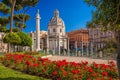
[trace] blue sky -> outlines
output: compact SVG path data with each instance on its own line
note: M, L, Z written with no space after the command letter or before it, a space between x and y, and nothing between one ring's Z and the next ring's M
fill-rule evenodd
M89 7L83 0L40 0L35 7L33 7L27 12L31 17L29 21L27 23L26 21L27 27L27 28L23 30L26 32L28 32L35 31L36 25L35 16L36 18L37 9L39 9L41 18L41 24L40 26L41 30L47 30L48 23L53 16L54 14L54 10L57 9L59 10L60 17L62 18L65 24L66 28L66 32L70 32L70 31L79 29L87 27L86 26L86 22L91 20L92 15L91 11L93 10L93 7Z

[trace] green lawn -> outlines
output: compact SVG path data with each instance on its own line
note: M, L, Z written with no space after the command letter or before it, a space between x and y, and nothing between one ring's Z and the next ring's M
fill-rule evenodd
M49 79L45 79L41 77L33 76L25 74L21 72L16 71L5 67L0 63L0 80L47 80Z

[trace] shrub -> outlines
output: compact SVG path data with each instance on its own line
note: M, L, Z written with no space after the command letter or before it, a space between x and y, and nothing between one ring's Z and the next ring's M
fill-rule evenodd
M4 61L3 60L3 56L0 56L0 62Z
M88 65L88 62L87 61L83 62L83 61L79 63L71 62L66 62L66 60L58 61L51 61L46 58L36 58L32 56L24 54L6 54L4 60L3 64L9 66L11 66L18 69L19 70L21 70L27 73L28 73L41 76L42 75L47 78L50 78L54 80L110 80L114 79L112 80L117 80L118 76L116 75L118 75L117 68L114 62L112 61L108 61L110 62L106 65L107 64L98 64L94 62L93 64Z
M13 32L11 33L7 33L3 39L4 43L19 44L21 43L21 38L15 33Z
M35 51L29 51L25 52L25 54L30 55L36 55L41 54L39 52Z
M17 34L20 38L21 39L21 43L18 45L25 46L31 46L32 44L32 38L30 36L23 32L18 32Z

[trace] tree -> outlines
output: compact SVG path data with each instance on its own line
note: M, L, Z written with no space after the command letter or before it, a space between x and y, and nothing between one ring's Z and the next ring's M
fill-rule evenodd
M2 2L11 8L11 12L10 21L10 32L12 32L13 23L14 11L18 11L18 12L23 9L23 14L25 14L29 9L37 4L39 0L2 0ZM24 23L26 15L21 15L23 16L22 20L22 24L23 24L21 27L21 28L24 27ZM18 18L19 18L19 17L18 16Z
M0 12L5 13L3 14L7 14L11 12L10 8L5 4L2 2L0 2Z
M10 33L12 33L13 28L12 30L13 27L13 23L14 11L21 11L19 10L24 9L26 13L27 9L26 11L24 8L29 6L29 8L35 6L36 4L39 0L2 0L2 4L3 3L8 6L11 10L10 17ZM24 26L24 21L25 17L23 18L22 27L24 27L23 24ZM9 49L7 50L10 51L10 44L8 44L9 48L8 46Z
M8 25L9 21L7 17L0 17L0 32L7 32L8 30L9 29L5 27Z
M18 35L21 39L21 43L19 45L19 51L23 51L23 47L26 46L27 46L31 47L32 45L32 38L28 35L25 33L20 31L20 32L17 33Z
M9 21L8 17L3 16L2 18L0 15L0 32L7 32L8 30L9 29L5 27L8 25ZM0 12L4 14L4 15L9 14L11 10L10 9L8 6L1 2L0 3Z
M117 43L115 39L113 38L111 39L107 39L103 40L103 41L105 45L101 48L98 49L98 51L103 51L105 53L112 53L114 56L115 54L114 53L116 53L117 45Z
M16 4L16 0L2 0L3 3L10 7L11 11L10 15L11 13L10 18L10 33L12 33L13 22L14 10ZM10 49L11 46L9 42L8 45L8 52L12 51Z
M17 34L21 39L21 43L18 45L25 46L32 46L32 38L28 35L25 33L20 31L20 32L17 33Z
M115 39L113 38L111 39L105 39L104 41L105 45L106 43L105 48L115 48L116 50L117 46L117 43Z
M23 31L21 30L25 27L25 23L28 19L29 21L30 16L29 18L29 15L26 15L26 13L30 8L35 6L38 2L40 0L23 0L18 2L22 7L23 14L20 14L22 15L17 18L21 21L22 25L20 25L20 30ZM20 19L20 17L21 17L21 18Z
M20 21L19 22L18 24L20 24L20 29L22 32L22 30L25 26L25 22L29 20L30 16L25 13L30 9L30 8L35 6L38 2L40 0L21 0L23 1L19 1L19 3L22 7L22 14L16 16L16 19ZM19 14L19 11L18 12ZM21 26L21 24L22 24L22 25Z
M22 31L22 28L26 28L26 25L23 23L25 22L29 20L30 18L30 16L26 14L16 14L14 17L15 22L15 26L18 28L19 28L20 31ZM24 18L24 22L23 21Z
M93 6L94 6L96 10L92 12L94 13L93 14L92 21L89 23L93 24L97 24L97 25L101 24L103 25L103 29L106 30L112 30L114 32L117 43L117 55L118 53L117 59L117 63L119 75L119 80L120 78L120 0L84 0L88 5Z
M16 33L12 32L13 33L7 33L3 39L3 42L6 43L16 45L20 44L21 43L21 39ZM7 52L11 52L11 45L10 46L10 51Z
M13 44L14 45L27 46L32 46L32 38L28 35L26 33L20 31L20 32L15 33L17 32L7 33L3 39L3 42L6 43ZM11 46L10 45L10 47L11 47ZM11 51L10 50L10 52L11 52Z
M17 28L13 28L12 31L14 32L18 32L21 31Z
M20 38L16 33L12 32L13 33L7 33L3 39L4 43L10 43L15 45L16 44L20 44L21 43L21 39Z
M9 6L10 6L11 10L11 12L10 15L11 13L10 18L10 32L12 32L13 22L14 10L16 4L16 0L3 0L3 4L4 3Z

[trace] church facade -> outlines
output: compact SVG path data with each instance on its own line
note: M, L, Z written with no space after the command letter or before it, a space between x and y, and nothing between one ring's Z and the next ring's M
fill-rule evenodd
M64 22L59 16L59 12L60 11L56 10L54 11L54 15L50 21L49 21L48 25L48 29L49 43L49 49L55 51L56 53L63 49L68 49L68 38L65 31L65 26Z
M53 54L54 53L60 54L61 52L59 51L64 50L69 50L69 40L67 34L66 36L65 27L64 21L59 17L59 12L60 11L56 10L54 11L54 15L50 21L49 20L48 27L48 31L46 31L46 33L44 37L40 36L42 35L40 29L40 17L39 12L37 13L36 18L36 31L34 32L28 33L31 35L33 42L32 50L36 51L43 50L43 49L47 51L52 50ZM44 43L44 47L43 45Z

